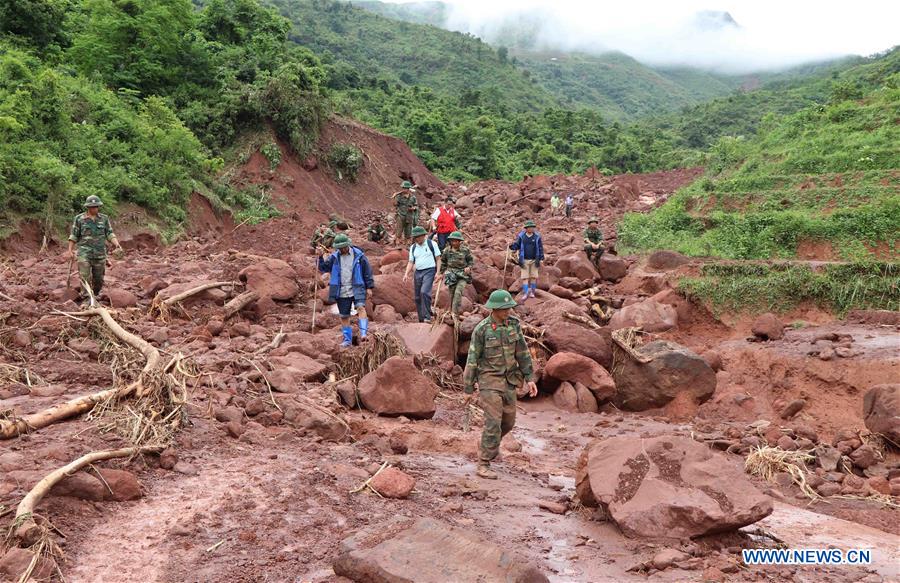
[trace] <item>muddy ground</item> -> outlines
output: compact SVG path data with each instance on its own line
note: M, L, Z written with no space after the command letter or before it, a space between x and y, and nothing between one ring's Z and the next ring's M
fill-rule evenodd
M781 316L786 323L803 321L779 340L749 343L751 319L727 315L716 318L700 306L683 304L678 327L655 336L676 341L701 354L713 349L723 361L715 396L699 406L624 413L606 402L596 414L562 411L548 393L521 402L517 427L504 442L496 482L474 477L479 420L466 432L460 393L443 388L433 419L385 418L329 400L323 405L346 421L349 431L337 440L290 421L277 409L261 373L291 345L323 367L303 388L318 396L326 373L337 366L337 318L320 306L316 333L309 333L316 291L308 242L311 225L328 211L339 211L354 223L349 234L359 242L375 206L333 199L305 213L295 206L282 218L257 226L229 224L166 248L133 246L124 259L114 261L106 279L117 320L170 356L181 353L197 368L188 382L187 422L172 445L178 464L161 463L156 455L99 464L129 470L140 480L141 498L118 502L54 494L38 507L57 529L54 535L66 557L59 565L66 581L338 581L331 568L345 538L369 529L388 530L416 517L434 517L477 533L535 563L554 581L896 581L900 575L900 511L873 500L830 497L812 502L795 486L771 484L754 477L757 488L775 498L775 513L744 531L760 529L791 547L873 548L874 564L868 567L744 567L739 548L755 544L751 535L718 535L695 541L662 542L627 538L598 512L580 506L574 495L576 461L589 440L617 435L723 437L737 442L749 424L763 419L777 426L809 425L824 442L843 430L863 431L861 396L870 386L900 378L899 326L877 320L839 321L812 308ZM3 293L15 301L0 300L2 362L11 365L0 389L0 409L23 415L111 385L129 370L95 325L60 314L79 310L66 286L68 265L51 251L48 255L9 254L3 262ZM615 244L615 224L626 210L648 210L700 173L693 169L626 177L537 177L518 185L489 181L466 189L434 186L434 197L449 191L461 196L465 230L478 260L501 272L502 242L511 240L524 218L537 217L550 255L573 246L588 214L599 214L611 249ZM83 416L0 443L0 512L5 516L42 475L89 451L127 445L126 439ZM150 310L159 287L237 280L239 272L267 258L281 259L294 270L298 292L292 300L251 307L218 326L229 290L202 295L163 316ZM603 293L625 305L665 289L696 263L663 270L649 268L646 257L622 257L628 276L598 284ZM401 500L383 499L366 490L351 494L386 461L416 478L413 495ZM854 338L849 356L824 360L809 353L818 335L832 332ZM580 193L575 219L550 216L545 204L554 188ZM678 568L632 570L664 548L676 548L693 557ZM527 323L551 294L544 291L518 312ZM376 264L397 246L364 244ZM780 417L785 405L800 398L807 404L788 421ZM882 466L896 469L899 457L888 449ZM729 452L727 462L741 467L745 456ZM280 332L287 334L277 349L267 348ZM512 269L500 280L515 290Z

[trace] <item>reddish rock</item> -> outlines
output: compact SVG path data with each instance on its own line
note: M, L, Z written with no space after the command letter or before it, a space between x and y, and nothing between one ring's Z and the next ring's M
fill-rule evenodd
M95 359L99 356L100 350L99 344L93 340L88 338L75 338L68 341L68 347L77 352L88 355L90 358Z
M680 393L686 392L695 403L702 403L711 397L715 390L717 382L715 373L704 360L686 348L675 343L666 341L655 341L638 348L637 352L645 362L639 362L629 356L623 356L621 363L614 370L616 393L614 401L619 408L636 411L665 406Z
M876 464L879 460L880 456L876 449L870 445L866 444L859 447L849 454L849 456L854 465L862 469L868 468Z
M68 390L67 385L57 384L53 384L49 385L39 385L30 387L29 395L36 397L53 397L65 394Z
M152 276L148 275L141 280L139 284L143 297L148 298L153 298L159 291L168 287L168 283Z
M576 472L580 478L579 493L589 487L591 495L581 501L585 504L595 502L602 506L625 534L630 537L671 538L683 539L738 529L768 516L774 510L771 500L757 492L746 476L722 454L713 451L705 445L686 437L666 436L643 438L635 436L622 436L593 442L586 447L587 455L582 457L587 467Z
M264 412L267 408L265 402L262 398L257 397L249 401L244 408L246 415L252 417Z
M224 328L224 324L221 320L214 319L207 321L206 328L210 335L214 337L220 335Z
M214 418L218 421L224 423L235 421L236 422L240 422L243 418L243 412L238 408L233 405L225 407L219 407L214 410Z
M110 303L113 308L124 308L136 306L138 302L138 297L129 291L115 288L111 288L104 291Z
M392 333L403 342L409 354L414 355L433 354L443 361L455 361L453 329L450 325L433 325L429 323L411 323L398 325L393 329Z
M900 383L873 386L863 397L863 415L865 424L869 431L883 435L895 444L900 444Z
M240 437L245 431L245 427L239 422L235 421L230 421L225 424L225 430L231 437L236 438Z
M544 583L550 581L539 570L508 549L479 536L469 528L457 528L432 518L422 518L385 540L384 534L391 527L378 525L368 533L359 533L341 544L343 551L334 559L332 566L335 574L353 581L365 581L375 583L399 583L404 582L435 583L473 581L500 581L522 583Z
M33 340L31 333L28 330L18 329L13 332L11 336L11 341L14 346L21 348L25 348L30 346Z
M602 334L578 324L568 321L544 327L544 337L548 346L555 351L568 351L588 357L603 366L610 366L612 361L611 342L607 332Z
M560 381L567 381L571 383L580 383L590 389L599 401L611 398L616 393L616 386L610 374L594 360L582 355L569 352L557 352L547 362L544 369L546 375Z
M294 269L284 261L272 258L265 259L257 260L238 274L239 279L244 282L248 291L257 291L260 296L283 301L290 300L300 291L296 282L297 275Z
M718 372L722 370L724 365L721 356L717 351L711 350L707 350L700 355L701 357L714 371Z
M484 298L494 290L504 288L505 284L502 271L496 267L492 267L476 261L472 271L473 284L475 291ZM507 276L514 273L515 265L509 265L507 271Z
M549 288L549 293L565 299L572 299L575 297L575 293L571 289L558 285L554 285Z
M798 449L797 445L793 439L786 435L782 435L777 441L777 446L781 449L787 451L794 451Z
M437 387L415 367L412 358L395 356L388 359L379 368L363 377L357 387L360 400L365 407L379 414L388 415L403 415L415 418L431 418L435 411L434 400L438 392Z
M777 340L782 338L784 334L784 325L773 313L767 313L758 317L753 323L751 329L752 333L757 337L764 340Z
M349 436L349 428L342 418L321 406L308 399L297 400L293 395L277 395L276 400L283 413L283 420L292 426L312 432L327 440L334 441L339 441ZM276 424L280 413L276 411L267 415ZM256 419L262 419L264 415L260 415Z
M891 486L889 481L883 476L873 476L868 479L868 486L874 491L880 494L887 495L891 495Z
M568 382L562 382L553 395L553 400L556 407L563 410L573 412L578 411L578 398L577 393L573 385Z
M321 381L328 371L329 366L302 353L293 352L283 356L273 356L268 359L274 371L266 376L273 388L282 392L295 392L301 383Z
M373 308L383 304L391 305L397 313L403 315L416 312L413 291L413 278L411 274L409 281L403 283L400 275L374 275L375 288L372 292L371 301Z
M394 263L401 262L406 263L408 260L408 251L404 249L395 249L386 253L379 261L379 266L383 267Z
M575 389L577 396L577 408L579 412L586 413L596 413L599 408L597 399L592 391L584 385L580 383L575 383Z
M604 253L599 260L599 273L602 278L607 281L618 281L626 276L628 271L628 265L626 261L614 255L608 253Z
M104 484L95 476L83 471L65 477L51 489L50 494L56 496L67 496L86 500L97 501L101 501L105 499L109 496L109 492Z
M583 281L590 281L600 276L593 264L582 251L572 254L561 257L557 260L555 266L561 271L561 277L574 277Z
M20 580L22 575L27 571L34 559L34 552L28 549L17 547L11 547L4 554L0 555L0 579L11 582ZM48 580L54 575L56 570L53 562L42 557L37 560L36 565L32 572L29 580L41 581Z
M124 470L108 468L103 468L98 470L108 487L107 493L110 498L116 501L126 501L140 499L143 495L140 484L135 475L131 472Z
M171 448L167 448L160 453L159 460L160 467L167 470L172 470L178 462L178 456L175 450Z
M795 399L786 405L782 410L780 415L782 419L789 419L793 417L801 411L805 406L807 402L803 399Z
M395 467L388 467L374 476L370 482L371 487L384 497L389 498L403 499L408 497L415 487L416 481L413 477Z
M611 330L629 327L638 327L647 332L660 332L670 330L678 325L678 317L676 309L669 305L660 303L651 299L626 306L614 313L609 322L609 326Z
M648 267L657 270L672 270L691 261L689 258L677 252L668 250L662 250L652 253L649 257L647 263Z
M373 309L373 318L375 322L390 324L402 321L402 318L390 304L382 304Z
M242 336L246 337L251 335L251 329L249 323L243 321L239 321L232 325L230 329L230 335L233 337Z

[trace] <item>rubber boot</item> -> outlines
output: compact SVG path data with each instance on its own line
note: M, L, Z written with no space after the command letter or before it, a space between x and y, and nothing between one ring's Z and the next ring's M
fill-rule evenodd
M482 478L487 479L494 479L494 480L498 478L497 474L490 467L490 463L485 461L480 461L476 471L476 475Z
M342 327L342 334L343 340L340 347L350 347L352 344L352 329L350 326Z
M361 318L358 320L359 334L360 340L365 340L367 337L369 321L366 319Z
M529 289L529 297L531 298L535 298L536 283L531 283Z

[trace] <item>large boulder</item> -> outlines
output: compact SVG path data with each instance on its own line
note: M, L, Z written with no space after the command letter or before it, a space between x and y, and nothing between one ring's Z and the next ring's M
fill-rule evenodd
M344 541L341 546L343 551L334 560L332 566L336 575L355 581L374 583L444 583L450 581L500 581L512 583L541 583L549 581L537 568L507 549L487 539L481 538L470 529L458 528L431 518L420 518L409 526L386 538L385 533L396 529L388 525L379 526L366 533L360 533Z
M105 291L107 297L112 307L117 308L124 308L136 306L138 302L138 297L129 291L118 288L110 288Z
M395 356L385 361L379 368L363 377L358 384L359 399L366 408L379 414L390 416L404 415L409 417L425 419L433 417L435 410L434 400L438 393L438 389L431 380L424 376L416 367L412 358Z
M390 275L378 275L374 276L375 288L372 292L371 301L373 308L378 305L385 304L392 306L396 312L402 315L416 312L416 308L414 300L412 282L412 275L407 283L403 283L401 275L392 274Z
M674 269L689 262L689 258L677 252L668 250L661 250L653 253L648 257L647 266L653 269L662 271L667 270Z
M544 339L549 347L555 351L568 351L585 356L604 366L610 366L612 362L611 342L607 331L603 333L574 322L568 320L564 320L555 324L544 327Z
M638 327L647 332L660 332L669 330L677 326L678 319L677 311L673 306L661 303L651 299L646 300L626 306L614 313L609 322L610 329L615 330L628 327Z
M258 292L261 297L284 301L292 299L300 291L297 282L297 272L287 263L279 259L266 258L257 261L242 270L238 275L239 279L245 283L247 290Z
M863 403L863 413L865 426L873 433L880 433L895 444L900 444L900 383L878 385L869 389L864 396Z
M556 267L559 268L562 277L574 277L580 280L585 280L590 281L599 276L599 275L592 262L589 260L584 252L579 252L561 257L556 261Z
M688 349L673 342L665 341L653 341L635 350L640 360L634 358L621 349L622 357L615 368L613 375L616 387L615 404L620 408L633 411L640 411L664 406L683 393L695 403L700 403L710 398L716 389L716 374L702 358Z
M312 432L327 440L338 441L350 436L349 426L336 414L304 395L297 394L293 395L279 395L274 398L283 412L283 418L289 425Z
M685 539L734 530L763 519L773 511L772 501L757 491L743 472L722 454L715 452L705 445L686 437L662 436L647 439L635 436L619 436L588 444L576 471L577 491L586 506L601 506L628 537Z
M410 323L397 325L393 330L393 334L401 340L410 354L415 355L432 354L442 360L455 362L453 330L451 326L438 324L433 326L429 323Z
M268 359L274 370L266 376L273 388L281 392L294 392L299 389L299 385L306 382L321 381L328 370L328 365L318 361L300 352L291 352L283 356L273 356Z
M598 263L598 270L601 278L608 281L618 281L626 276L628 271L628 263L623 259L615 255L604 253L601 257Z
M503 274L499 269L477 262L472 270L472 283L477 293L482 296L486 296L496 289L501 289L505 287ZM516 266L508 267L508 273Z
M553 394L553 401L555 406L560 409L567 411L574 412L578 410L578 398L577 391L571 383L567 382L562 382Z
M574 385L578 383L588 387L598 400L610 399L615 393L616 389L612 376L594 360L585 356L570 352L559 352L550 357L544 368L544 374L559 381L566 381Z
M757 318L753 323L751 329L752 333L758 338L765 340L777 340L782 338L784 334L784 325L778 317L771 313L765 313Z

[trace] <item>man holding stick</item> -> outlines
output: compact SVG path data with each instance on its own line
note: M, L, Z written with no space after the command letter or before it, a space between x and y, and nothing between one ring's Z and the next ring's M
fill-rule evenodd
M103 286L107 261L107 252L106 241L111 242L115 247L115 253L120 254L123 250L112 229L108 216L99 212L102 202L98 196L92 195L87 197L85 204L86 211L76 216L73 222L68 241L68 246L65 256L69 258L76 257L75 252L77 247L77 265L81 281L85 282L91 289L94 297L98 298ZM80 296L83 302L85 298L84 291L80 289Z

